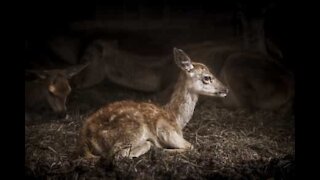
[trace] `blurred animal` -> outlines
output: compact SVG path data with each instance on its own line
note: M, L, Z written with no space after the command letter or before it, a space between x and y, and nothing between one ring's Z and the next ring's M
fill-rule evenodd
M64 116L67 110L66 103L67 98L71 92L71 88L69 82L70 79L84 69L89 64L83 64L85 65L80 65L65 69L40 70L27 70L27 73L35 74L38 78L32 81L25 81L25 107L27 111L32 110L38 110L43 107L51 108L54 112L60 115Z
M154 92L162 89L166 84L166 75L175 69L168 69L172 63L169 59L169 56L164 56L160 57L156 56L144 56L118 49L117 41L111 41L100 39L94 41L88 46L84 52L80 62L90 62L90 65L74 79L75 84L77 88L84 88L91 87L102 82L103 80L107 79L112 82L125 87L136 90L147 92Z
M268 11L272 9L274 4L268 4L260 9L250 9L249 7L239 10L237 14L241 29L239 36L235 37L226 38L221 41L206 42L188 45L184 49L192 58L201 60L211 68L219 80L227 86L230 91L228 97L216 101L223 107L236 108L245 108L253 110L262 109L286 113L291 111L295 93L294 74L282 63L284 58L286 58L279 48L266 36L265 27L265 19Z
M225 39L223 43L217 42L209 42L191 45L189 47L185 47L186 51L193 59L200 59L211 68L219 80L227 86L230 91L228 97L217 100L221 106L232 108L247 108L253 110L258 109L273 110L277 111L281 109L285 111L290 110L294 97L294 78L293 73L286 69L279 61L264 53L255 50L251 51L247 49L242 49L242 41L237 41L233 39L229 41Z

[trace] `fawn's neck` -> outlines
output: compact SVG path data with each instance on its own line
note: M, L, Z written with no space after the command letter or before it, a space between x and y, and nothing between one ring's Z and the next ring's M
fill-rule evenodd
M188 84L186 75L183 73L181 73L176 84L170 100L164 107L167 110L171 112L175 115L177 124L178 124L182 130L192 117L196 104L198 100L198 94L193 93L188 90Z

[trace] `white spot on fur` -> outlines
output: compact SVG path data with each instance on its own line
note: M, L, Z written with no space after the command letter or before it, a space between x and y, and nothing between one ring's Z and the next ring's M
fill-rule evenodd
M111 122L115 119L117 115L113 114L109 119L110 123Z

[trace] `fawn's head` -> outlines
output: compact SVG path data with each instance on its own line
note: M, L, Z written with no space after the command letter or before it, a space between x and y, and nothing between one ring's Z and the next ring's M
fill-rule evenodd
M33 70L27 71L37 75L42 83L44 90L46 99L52 110L56 113L61 114L65 114L67 109L66 106L66 102L67 98L71 92L71 88L69 82L69 81L73 76L77 74L87 66L89 64L84 64L86 65L82 65L73 67L66 69L40 70L42 71L31 71Z
M174 48L173 50L174 55L174 59L179 68L183 70L183 71L186 75L187 79L187 85L189 89L191 92L203 95L212 96L223 97L227 96L228 90L210 71L206 65L200 63L192 62L188 55L182 50L180 49Z

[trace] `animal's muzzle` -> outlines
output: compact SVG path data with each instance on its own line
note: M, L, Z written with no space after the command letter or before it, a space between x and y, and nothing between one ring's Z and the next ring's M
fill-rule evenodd
M219 91L216 93L216 94L221 97L226 97L229 91L228 89L224 89Z

